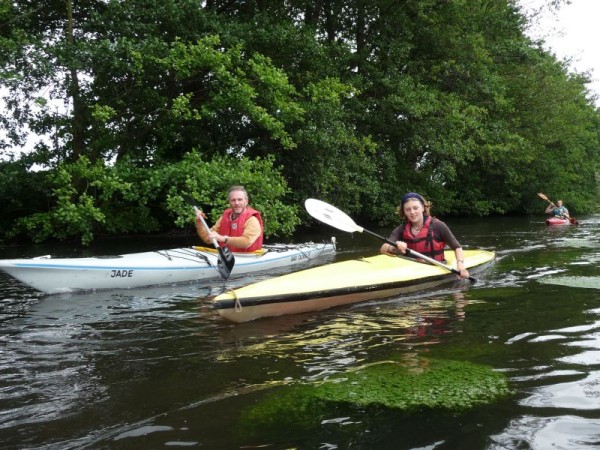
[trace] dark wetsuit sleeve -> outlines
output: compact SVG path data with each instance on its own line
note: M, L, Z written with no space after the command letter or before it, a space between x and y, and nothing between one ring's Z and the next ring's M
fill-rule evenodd
M393 230L387 239L393 242L402 241L402 236L404 225L400 225Z
M461 245L450 230L448 226L443 222L439 220L434 220L433 225L433 231L436 236L447 244L450 248L454 250L461 247Z

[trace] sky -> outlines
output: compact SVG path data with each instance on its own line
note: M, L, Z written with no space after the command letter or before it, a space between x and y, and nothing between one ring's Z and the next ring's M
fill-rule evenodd
M572 58L571 67L578 72L589 72L592 82L587 87L600 97L600 52L597 44L600 40L600 29L598 22L600 15L600 0L570 0L570 4L562 5L558 11L546 11L533 26L529 35L534 38L542 38L547 42L545 48L553 53L560 59ZM537 9L548 4L549 0L520 0L519 3L526 9ZM595 102L600 107L600 98Z

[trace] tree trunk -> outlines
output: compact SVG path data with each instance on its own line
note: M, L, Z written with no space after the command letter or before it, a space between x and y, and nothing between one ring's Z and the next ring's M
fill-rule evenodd
M71 129L72 133L72 149L71 160L77 160L85 151L84 126L85 120L84 113L85 107L80 97L80 86L79 86L77 69L72 66L69 70L69 77L67 89L73 103L73 108L72 125ZM72 0L67 0L66 4L67 10L67 26L66 35L69 46L74 49L75 40L73 30Z

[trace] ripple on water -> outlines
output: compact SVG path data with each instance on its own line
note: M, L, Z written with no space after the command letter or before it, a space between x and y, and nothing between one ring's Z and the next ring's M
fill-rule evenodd
M595 371L588 374L587 377L574 381L543 386L533 390L532 395L520 401L520 405L537 408L565 408L577 410L597 410L600 396L600 372ZM535 447L538 448L547 448L545 447Z
M586 351L575 355L571 355L560 358L557 360L569 364L574 364L592 366L600 364L600 350L593 351ZM600 398L600 389L597 393L597 397Z
M577 326L566 327L554 330L552 331L559 333L578 334L576 333L591 332L600 329L600 321L596 321L588 324L576 325ZM593 313L593 311L588 311L588 313ZM585 337L588 338L588 336Z
M525 416L519 417L511 421L506 429L501 433L490 437L492 443L489 448L495 450L510 448L555 449L575 449L582 450L598 448L598 430L600 426L600 420L569 415L549 417Z
M525 341L530 344L547 342L549 340L559 339L564 340L560 345L581 351L576 353L565 355L555 358L556 364L547 367L556 375L560 374L570 377L579 374L576 378L566 379L562 382L555 382L542 386L535 387L527 398L523 399L519 402L522 406L545 409L550 408L571 409L579 411L597 410L600 397L600 372L596 369L600 363L600 321L595 321L590 323L550 330L547 334L523 333L510 339L507 343L512 344ZM537 375L523 377L519 380L512 381L530 381L536 377L541 380L539 372ZM550 375L542 367L543 377Z
M559 243L565 246L575 248L589 248L594 249L598 248L598 242L587 238L565 238Z
M552 277L544 278L537 280L541 283L553 285L558 285L572 287L595 289L600 289L600 277L580 276L560 276L556 277Z
M589 349L600 349L600 333L595 333L579 341L569 342L564 345L570 346Z

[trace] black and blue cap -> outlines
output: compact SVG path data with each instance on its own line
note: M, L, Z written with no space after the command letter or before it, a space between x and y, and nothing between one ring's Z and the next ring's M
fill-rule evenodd
M408 200L415 199L419 201L425 206L425 200L420 194L412 192L408 193L407 193L403 196L400 205L402 209L404 205Z

